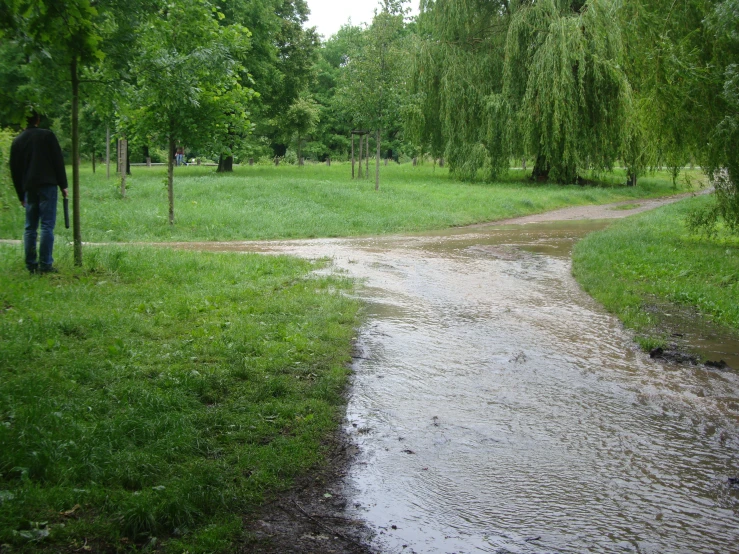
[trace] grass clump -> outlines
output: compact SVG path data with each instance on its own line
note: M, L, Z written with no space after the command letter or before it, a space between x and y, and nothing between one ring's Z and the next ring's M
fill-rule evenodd
M663 341L659 336L661 310L650 309L656 304L668 304L684 306L717 324L739 331L739 237L728 234L702 235L691 232L686 224L689 214L712 201L706 196L689 199L619 221L602 231L590 234L575 246L573 254L573 273L584 289L619 317L627 327L634 329L641 334L640 343L645 349L661 346Z
M439 229L526 215L569 206L640 199L674 194L671 178L666 173L640 179L638 187L623 187L625 177L617 171L604 177L598 186L532 184L521 170L512 170L504 181L491 184L459 182L450 178L447 169L425 165L383 165L380 191L375 192L372 180L351 180L350 163L336 163L331 166L309 164L303 167L258 165L239 167L231 174L215 174L213 167L177 167L175 178L175 226L168 225L165 168L134 167L129 179L126 199L121 198L117 179L106 180L103 170L93 175L89 166L81 168L81 201L83 238L87 241L107 242L271 239L371 235ZM23 227L23 212L19 207L0 219L0 238L20 238ZM71 240L71 231L57 228L61 239Z
M76 271L62 253L60 275L29 276L23 268L20 248L0 245L0 543L20 552L79 550L85 544L94 551L132 550L148 545L174 552L225 552L241 533L240 514L244 514L322 460L322 440L335 429L340 413L358 304L338 292L349 288L349 281L312 275L313 264L291 258L233 254L206 254L142 248L86 248L86 268Z

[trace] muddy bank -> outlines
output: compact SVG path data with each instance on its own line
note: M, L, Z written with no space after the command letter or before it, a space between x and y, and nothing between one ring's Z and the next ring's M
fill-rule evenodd
M348 468L356 456L357 450L342 429L325 444L328 453L325 466L316 469L297 482L291 490L268 503L256 514L249 514L243 519L247 537L239 547L237 551L245 554L283 554L287 553L304 554L340 553L345 554L369 554L374 552L368 545L375 533L361 520L347 515L348 499L343 486Z

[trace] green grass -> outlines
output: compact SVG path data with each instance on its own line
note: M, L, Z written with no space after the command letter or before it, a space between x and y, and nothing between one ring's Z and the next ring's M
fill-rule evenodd
M450 178L447 169L423 165L418 166L390 164L382 167L380 192L374 191L374 179L350 180L350 164L337 162L329 168L324 165L237 167L233 174L219 175L210 167L180 167L175 172L175 225L170 227L167 218L166 168L134 167L128 181L128 193L125 199L120 198L118 178L106 179L102 166L94 176L89 166L83 167L81 178L81 201L83 240L92 242L192 240L242 240L370 235L446 228L530 214L568 206L629 200L668 195L675 192L667 174L641 178L637 187L630 188L614 184L626 181L621 171L606 175L602 186L592 187L533 184L525 179L522 171L512 171L505 181L493 184L461 183ZM20 238L23 227L23 211L14 205L0 216L0 238ZM56 225L61 240L71 240L71 231Z
M687 213L712 201L710 197L697 197L622 220L599 232L589 235L575 246L573 256L573 273L583 288L619 317L625 325L641 333L639 340L645 349L659 344L660 313L645 308L655 303L667 303L685 306L719 325L739 330L739 237L721 234L713 238L691 234L684 225Z
M30 276L23 269L21 248L0 244L0 544L12 545L11 552L78 552L130 551L156 544L168 552L226 552L241 533L241 517L323 459L322 441L335 430L341 413L358 305L339 292L350 287L349 281L312 275L313 264L285 257L185 252L141 247L85 248L85 269L72 269L68 254L61 248L60 275Z

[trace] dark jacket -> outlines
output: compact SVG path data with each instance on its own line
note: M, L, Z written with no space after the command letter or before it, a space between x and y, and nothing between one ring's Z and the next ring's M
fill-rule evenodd
M25 198L25 192L36 190L43 186L56 185L63 190L68 187L62 152L56 136L50 130L33 127L29 127L16 137L12 144L10 154L10 168L13 181L19 199L22 203Z

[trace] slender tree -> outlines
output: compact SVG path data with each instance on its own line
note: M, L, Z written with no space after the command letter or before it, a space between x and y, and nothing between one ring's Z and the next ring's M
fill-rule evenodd
M74 254L75 265L82 265L82 247L80 213L79 151L79 128L80 73L85 66L101 61L105 54L101 49L102 36L101 32L102 18L93 0L71 0L64 2L49 0L3 0L1 11L4 15L2 25L7 36L21 45L27 54L31 87L25 89L36 88L35 98L25 102L42 105L58 95L52 93L41 99L45 92L52 90L48 79L55 79L57 89L62 81L59 69L66 67L67 77L66 82L71 84L71 131L73 176L72 181Z
M351 115L355 126L367 128L374 131L377 161L375 175L375 188L379 190L379 159L383 133L392 122L399 121L405 97L407 71L405 49L408 39L405 30L403 1L385 0L380 11L376 12L372 23L367 30L359 36L347 60L337 93L337 101Z
M138 76L136 82L128 85L125 92L127 106L124 111L138 135L156 138L166 144L168 153L168 217L170 224L174 224L174 151L178 142L205 148L210 144L225 142L230 124L249 125L247 106L254 91L241 85L243 67L239 62L248 47L249 30L238 24L223 26L218 23L225 17L209 0L171 0L142 27L130 71Z

